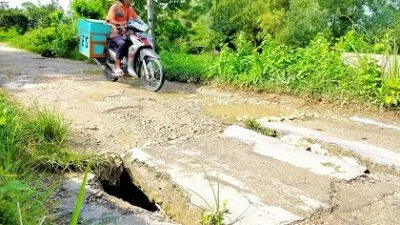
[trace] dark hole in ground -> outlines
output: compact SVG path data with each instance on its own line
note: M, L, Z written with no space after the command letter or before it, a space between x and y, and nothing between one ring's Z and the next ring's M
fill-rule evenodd
M103 187L105 192L116 197L121 199L135 206L154 212L158 210L157 206L152 201L151 203L149 199L138 187L134 185L128 172L124 169L120 177L120 182L116 185L111 184L106 180L101 181Z

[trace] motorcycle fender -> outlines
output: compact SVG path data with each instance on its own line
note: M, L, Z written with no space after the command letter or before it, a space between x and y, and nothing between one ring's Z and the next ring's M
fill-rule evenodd
M140 52L140 58L141 62L145 57L150 57L160 59L160 57L153 49L143 48Z

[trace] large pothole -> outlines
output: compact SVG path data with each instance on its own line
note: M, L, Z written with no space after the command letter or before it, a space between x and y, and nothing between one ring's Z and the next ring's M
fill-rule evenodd
M134 184L127 170L124 168L121 174L118 182L114 183L107 180L100 180L100 181L105 192L109 194L125 201L131 204L131 205L139 207L147 210L153 212L157 211L158 209L157 205L153 202L150 201L146 194L141 191L140 188L135 185Z
M105 164L95 169L96 179L100 189L102 189L108 194L134 206L139 207L152 213L161 214L168 219L183 225L194 225L199 224L199 220L204 210L192 205L188 193L173 181L167 172L161 171L154 167L137 160L132 160L132 158L127 156L124 158L114 155L108 155Z

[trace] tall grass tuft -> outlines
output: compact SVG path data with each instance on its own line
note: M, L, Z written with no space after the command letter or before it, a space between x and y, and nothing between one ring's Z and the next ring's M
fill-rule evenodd
M47 215L51 215L50 208L47 204L48 198L59 184L58 182L48 182L50 176L52 181L55 174L47 173L47 171L62 171L71 169L81 171L93 161L97 164L101 163L98 157L91 159L91 155L79 154L72 152L67 144L68 134L68 125L60 116L53 112L46 109L42 109L37 106L30 110L26 110L0 88L0 224L39 224L39 221L44 221Z
M77 225L80 213L83 206L84 199L85 193L85 189L88 177L89 171L90 166L87 166L85 171L84 175L80 189L76 203L75 208L73 212L71 220L70 225Z

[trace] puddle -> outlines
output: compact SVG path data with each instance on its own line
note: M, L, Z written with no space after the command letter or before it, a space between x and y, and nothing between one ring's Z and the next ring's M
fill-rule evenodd
M212 103L203 108L204 112L208 115L217 117L228 123L234 123L239 119L244 117L251 118L259 118L272 116L277 117L283 116L284 112L281 109L265 105L247 104L232 104L228 105L224 104Z

